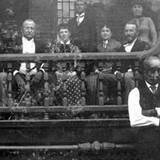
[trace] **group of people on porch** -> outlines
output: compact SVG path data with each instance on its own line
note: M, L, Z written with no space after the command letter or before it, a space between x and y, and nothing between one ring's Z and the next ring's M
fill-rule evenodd
M36 39L36 24L34 20L30 19L25 20L22 25L22 35L14 39L14 48L11 49L13 53L31 54L40 53L72 53L95 52L117 52L126 52L128 53L138 51L136 52L148 50L156 45L158 36L153 20L149 17L145 17L143 14L143 2L139 0L134 0L132 7L133 18L124 25L124 30L125 42L119 42L113 38L112 26L106 22L105 22L99 26L99 32L97 32L96 23L93 18L86 13L87 5L84 0L77 0L75 3L75 9L76 13L74 18L73 18L67 23L59 24L57 28L57 38L46 44L46 43ZM94 98L92 92L96 92L97 86L94 85L98 80L98 74L101 73L103 82L104 104L111 104L115 103L114 98L112 103L112 97L116 97L117 74L121 74L123 78L125 93L124 103L127 103L129 92L135 87L134 70L130 64L130 62L125 63L121 68L121 72L117 71L113 63L108 62L103 65L103 69L99 70L98 64L87 63L85 67L86 77L85 81L86 85L86 100L88 105L96 104L96 93ZM50 87L54 88L55 94L54 105L62 105L64 91L69 105L81 105L81 77L76 63L69 62L65 63L61 62L56 64L55 68L50 71L48 80ZM18 101L21 99L26 90L26 75L28 71L25 61L24 63L13 63L13 75L12 86L14 98ZM44 80L44 64L42 63L38 66L34 63L30 63L29 73L31 78L30 81L30 91L33 97L37 98L37 92L43 94ZM7 94L3 87L5 81L7 84L7 68L5 65L1 65L0 82L0 95L1 103L7 106ZM6 41L4 41L2 36L0 46L1 53L5 53L5 45ZM43 98L38 100L35 105L43 105ZM97 36L101 37L99 41L97 41ZM53 68L52 64L49 64L49 68Z

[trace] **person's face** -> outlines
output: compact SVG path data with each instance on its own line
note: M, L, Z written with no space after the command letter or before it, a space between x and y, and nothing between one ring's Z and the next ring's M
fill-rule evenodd
M26 22L23 24L22 32L24 37L28 38L26 39L30 39L34 38L36 31L35 33L36 29L36 26L34 22L28 22L30 21Z
M67 29L63 28L65 29L60 29L59 32L59 38L64 42L68 42L66 41L70 40L70 33L68 29L66 28Z
M104 40L109 40L111 38L112 34L110 28L107 28L105 25L101 30L101 38Z
M76 13L80 14L84 12L85 12L86 6L85 2L81 1L77 1L75 4L75 7Z
M153 59L149 61L148 66L149 67L144 68L144 77L147 82L152 85L154 85L158 83L159 82L160 74L160 60L158 59Z
M142 5L138 4L134 4L136 5L133 5L132 10L133 14L135 17L139 17L142 16L143 12L143 8Z
M130 43L134 41L137 36L137 30L136 25L132 24L126 24L124 32L127 42Z

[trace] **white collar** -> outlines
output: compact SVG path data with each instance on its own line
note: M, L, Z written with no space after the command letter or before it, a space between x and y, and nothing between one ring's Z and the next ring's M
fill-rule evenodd
M108 40L104 40L103 43L103 48L107 48L107 45L109 41Z
M27 42L32 42L30 43L34 42L34 38L33 38L30 40L29 40L25 37L23 35L22 39L23 43L24 41Z
M131 52L134 45L137 39L137 38L131 43L130 43L123 45L125 50L125 52L130 53Z
M60 45L61 44L69 45L71 43L69 39L65 44L63 41L60 41Z
M135 40L130 43L125 44L122 46L126 47L129 46L133 46L137 40L137 39L138 38L134 39Z
M80 14L77 13L76 16L79 17L84 17L85 16L85 12L84 12Z
M103 43L108 44L109 40L103 40Z
M149 89L151 90L151 86L153 86L146 81L145 82L146 84ZM157 89L159 85L158 83L154 85L156 88Z

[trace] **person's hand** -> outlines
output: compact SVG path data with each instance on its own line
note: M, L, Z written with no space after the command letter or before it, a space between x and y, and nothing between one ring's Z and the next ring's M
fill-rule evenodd
M39 82L42 78L43 77L43 73L44 72L40 71L36 73L32 80L32 82L36 83L40 83Z
M82 106L69 106L67 109L73 114L71 115L75 115L78 114L83 111L84 107Z
M148 109L150 110L146 110L142 111L142 114L145 116L150 116L148 117L154 116L152 117L157 117L157 113L156 109Z
M21 92L24 92L25 90L25 82L21 76L19 76L21 75L17 73L15 76L15 79L18 86Z
M117 76L115 77L121 78L119 77L124 77L124 73L119 72L121 71L116 71L113 73Z

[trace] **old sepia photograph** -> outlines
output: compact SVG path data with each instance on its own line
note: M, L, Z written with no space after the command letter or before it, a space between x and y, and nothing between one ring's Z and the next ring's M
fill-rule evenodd
M0 0L0 160L160 160L160 45L160 0Z

